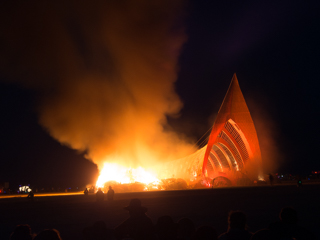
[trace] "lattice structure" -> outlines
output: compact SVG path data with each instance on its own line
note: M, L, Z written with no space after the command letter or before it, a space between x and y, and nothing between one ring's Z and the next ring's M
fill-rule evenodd
M204 176L212 178L221 175L233 178L237 175L238 176L252 178L258 178L258 175L261 174L261 154L257 134L248 108L240 88L236 75L234 74L230 85L213 126L208 142L204 157L202 171ZM221 169L217 168L212 171L211 156L215 156L216 162L220 163ZM242 174L235 174L239 172Z
M254 124L239 85L236 75L234 74L230 85L212 128L207 145L188 157L165 164L164 175L169 176L182 178L188 181L196 181L200 179L212 179L221 176L228 178L235 184L239 178L257 179L261 172L261 157L260 148L257 135Z
M207 145L203 147L194 153L184 158L183 158L168 162L156 168L160 170L158 176L160 179L165 178L180 178L184 179L188 182L193 181L202 176L202 171L203 161Z

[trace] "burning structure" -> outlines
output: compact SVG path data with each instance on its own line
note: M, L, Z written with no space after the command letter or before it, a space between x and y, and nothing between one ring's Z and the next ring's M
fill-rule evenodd
M187 157L161 164L155 167L157 178L163 181L157 180L153 177L147 176L149 185L155 183L155 189L181 189L189 187L196 188L224 185L244 185L250 183L262 177L261 168L261 155L259 143L255 127L248 108L240 88L236 75L235 73L212 128L207 145ZM133 176L133 169L128 175ZM129 179L124 183L130 183ZM144 188L150 190L150 186ZM140 186L141 190L144 187Z
M85 157L95 163L100 171L100 177L95 185L102 188L108 181L115 181L123 185L139 183L150 188L158 188L163 183L166 189L189 186L204 179L205 184L218 177L228 182L247 177L253 179L257 177L261 160L259 146L254 125L235 76L215 122L207 146L197 151L190 140L171 130L167 120L168 116L177 116L182 108L182 102L175 90L174 84L177 79L177 67L182 46L187 40L184 21L185 15L185 1L156 0L126 1L101 1L89 5L84 1L71 2L55 1L44 4L32 3L10 4L1 12L5 19L10 19L15 16L22 21L1 21L12 23L3 25L4 45L6 49L2 55L3 62L0 66L3 79L29 89L36 94L36 108L39 123L51 136L62 144L85 154ZM32 7L32 13L23 9ZM74 14L68 13L70 8Z
M261 178L261 155L259 143L255 127L248 108L240 88L236 75L235 73L212 128L207 145L202 148L195 153L185 158L180 159L167 164L163 173L165 176L170 172L172 176L185 179L188 183L199 187L203 186L220 185L242 185L257 179Z

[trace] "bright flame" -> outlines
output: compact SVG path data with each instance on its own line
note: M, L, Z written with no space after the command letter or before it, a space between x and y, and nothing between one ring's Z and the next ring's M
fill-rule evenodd
M119 183L131 183L138 182L146 184L149 184L155 182L159 182L159 180L155 175L150 172L148 172L144 169L141 167L139 167L135 169L131 168L127 168L118 164L114 163L104 163L104 165L102 169L99 177L96 184L97 187L103 187L106 182L111 181L115 181Z

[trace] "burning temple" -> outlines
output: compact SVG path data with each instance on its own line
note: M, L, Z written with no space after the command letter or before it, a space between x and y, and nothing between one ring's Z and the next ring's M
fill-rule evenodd
M194 153L186 157L158 165L153 168L157 170L157 176L155 177L141 168L135 169L122 169L118 170L119 166L110 164L105 165L97 182L96 186L106 188L111 185L117 188L117 192L153 190L170 190L192 188L198 188L233 185L250 185L255 180L263 179L261 169L261 154L256 130L248 108L240 88L236 75L234 74L228 90L214 123L206 145Z
M207 145L203 147L195 153L185 158L179 159L167 164L164 171L164 175L170 174L176 178L186 179L189 183L202 181L202 185L221 184L221 181L228 185L243 185L261 177L261 155L259 143L255 127L253 121L241 90L239 84L236 74L234 74L228 90L224 99L212 128Z

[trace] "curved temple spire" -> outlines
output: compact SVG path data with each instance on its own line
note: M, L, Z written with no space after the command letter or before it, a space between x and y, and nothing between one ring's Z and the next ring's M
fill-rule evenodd
M163 164L160 172L162 173L164 178L168 176L185 179L188 182L195 182L205 177L212 179L219 176L226 177L234 183L241 178L245 178L258 179L261 172L261 157L260 148L257 135L253 121L237 80L236 74L234 74L228 90L219 111L211 131L207 145L187 157Z
M252 118L240 88L236 74L234 74L231 82L215 121L212 129L204 156L203 163L202 172L204 176L212 178L221 174L221 173L229 175L230 171L239 171L256 179L260 173L261 161L261 155L260 148L256 131ZM222 167L221 169L212 169L211 164L208 160L210 156L210 154L214 156Z

